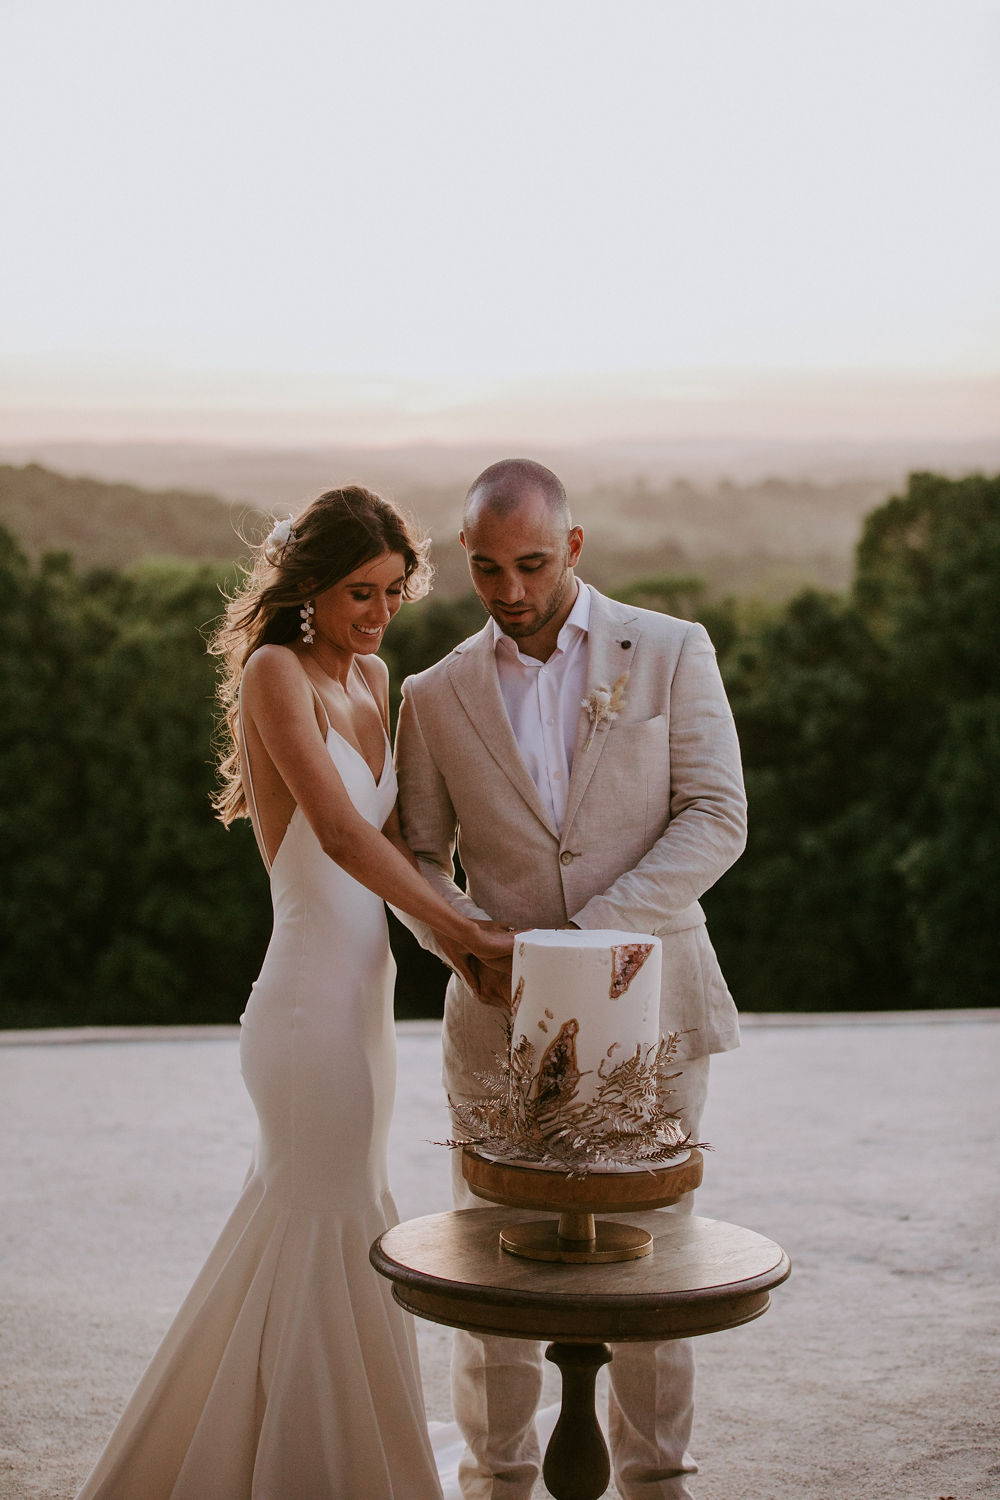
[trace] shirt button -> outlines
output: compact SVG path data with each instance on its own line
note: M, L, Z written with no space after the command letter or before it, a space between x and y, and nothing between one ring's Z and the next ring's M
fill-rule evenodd
M573 853L565 849L560 855L560 861L563 866L571 864L575 856Z
M561 772L557 770L553 772L553 780L560 780L562 776Z
M555 722L554 718L550 717L546 720L547 726L553 726Z

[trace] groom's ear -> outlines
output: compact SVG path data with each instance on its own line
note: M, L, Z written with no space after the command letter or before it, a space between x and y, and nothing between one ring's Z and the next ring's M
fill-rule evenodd
M568 545L569 566L574 567L580 556L584 541L584 533L582 527L575 526L569 530L567 541Z
M464 530L459 532L459 539L460 543L467 552L467 542L465 537Z

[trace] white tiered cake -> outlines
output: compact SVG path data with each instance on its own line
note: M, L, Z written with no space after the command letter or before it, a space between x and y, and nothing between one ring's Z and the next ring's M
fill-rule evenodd
M660 1036L661 945L657 937L625 932L566 929L522 931L515 940L509 1050L496 1056L496 1068L476 1074L485 1091L479 1098L450 1098L453 1117L462 1134L447 1144L475 1146L482 1156L527 1166L564 1169L574 1175L659 1168L678 1164L689 1155L691 1143L671 1107L671 1081L680 1070L671 1070L680 1036Z
M515 946L512 984L513 1050L524 1036L534 1047L533 1079L537 1096L561 1079L577 1078L577 1098L582 1101L594 1099L609 1059L619 1063L639 1045L644 1051L659 1044L661 945L658 938L614 931L536 930L519 933Z
M559 1131L563 1149L587 1151L589 1137L613 1152L606 1161L591 1160L591 1171L614 1165L616 1155L639 1167L635 1152L641 1148L643 1165L668 1153L672 1163L683 1158L682 1132L664 1100L664 1064L670 1060L670 1049L660 1038L661 943L655 936L608 930L531 930L517 935L513 963L511 1069L512 1104L519 1105L551 1145ZM608 1145L615 1132L630 1138L619 1142L621 1152Z

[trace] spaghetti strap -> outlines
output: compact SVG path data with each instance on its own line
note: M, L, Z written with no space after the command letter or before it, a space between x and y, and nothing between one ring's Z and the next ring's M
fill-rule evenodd
M381 705L376 697L366 674L360 667L357 662L357 658L355 658L354 664L375 706L386 737L388 740L388 733L383 716L383 710Z
M321 711L325 722L325 734L328 736L332 726L326 706L323 700L305 668L302 667L303 674L306 678L313 696Z

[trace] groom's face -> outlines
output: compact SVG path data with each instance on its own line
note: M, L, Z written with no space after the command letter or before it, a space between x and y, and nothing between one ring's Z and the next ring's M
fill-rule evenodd
M506 635L515 639L529 639L548 629L557 631L571 608L575 592L573 568L579 556L583 539L581 528L561 529L543 497L529 489L515 507L506 514L493 510L488 503L471 506L461 540L467 552L472 581L481 602Z

